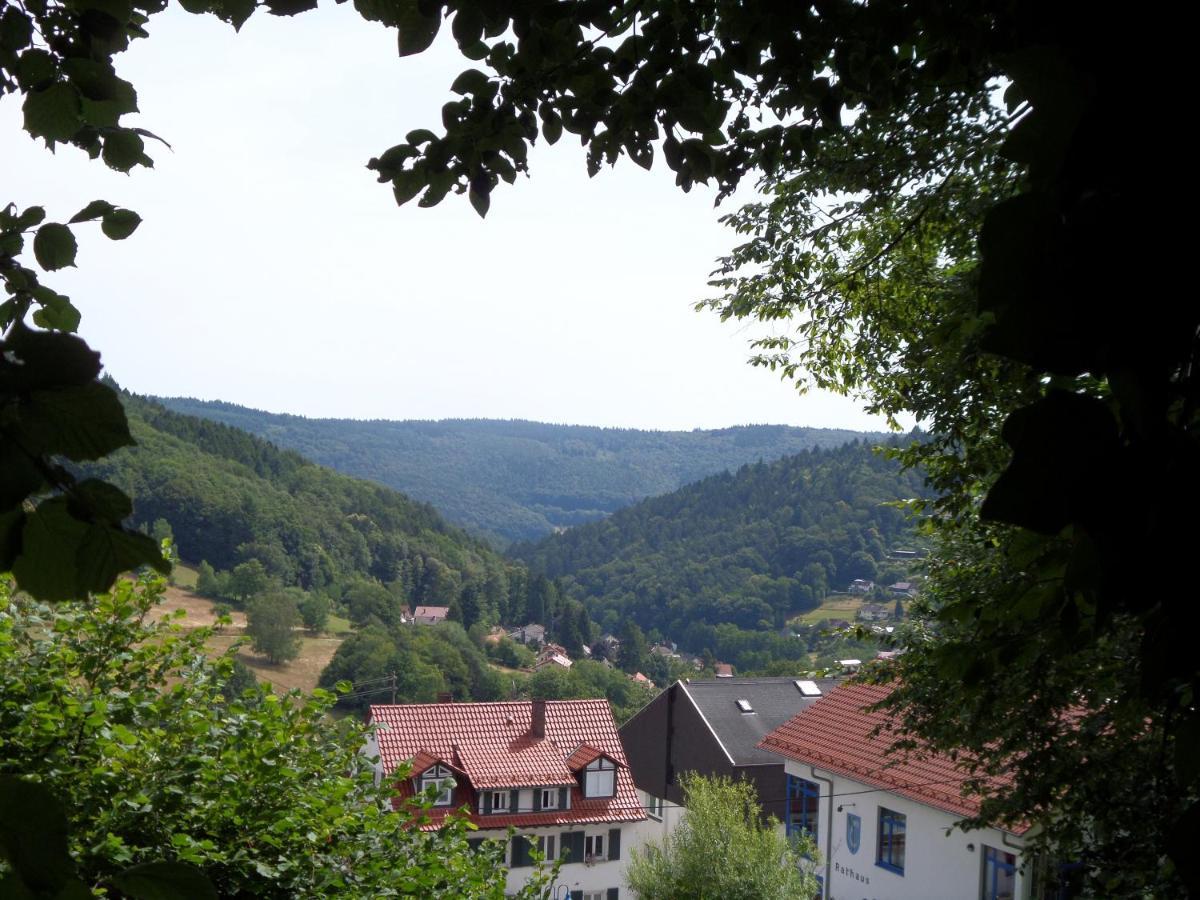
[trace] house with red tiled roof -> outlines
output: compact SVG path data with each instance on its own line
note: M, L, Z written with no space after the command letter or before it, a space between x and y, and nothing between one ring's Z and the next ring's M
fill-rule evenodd
M979 797L961 793L968 775L951 758L918 748L907 752L887 753L895 737L886 728L876 737L873 730L886 724L886 714L868 709L888 696L890 688L878 685L842 684L766 736L758 746L785 759L788 833L807 832L817 843L823 866L823 896L834 898L871 896L903 900L957 900L970 897L985 900L1029 900L1033 875L1021 858L1027 825L1009 825L966 831L954 828L955 823L979 813ZM992 789L1005 790L1004 779L995 779Z
M449 612L449 608L440 606L416 606L413 617L415 622L419 624L437 624L446 620Z
M558 883L568 885L572 896L620 900L624 890L624 874L630 850L641 840L633 827L646 818L608 702L602 699L583 700L377 705L370 707L369 721L375 728L366 752L376 758L381 777L408 763L410 774L397 783L397 801L423 791L437 792L425 829L436 829L448 815L464 815L479 828L472 841L504 841L509 891L519 890L532 871L531 850L535 848L546 858L564 861ZM508 828L518 832L509 839Z

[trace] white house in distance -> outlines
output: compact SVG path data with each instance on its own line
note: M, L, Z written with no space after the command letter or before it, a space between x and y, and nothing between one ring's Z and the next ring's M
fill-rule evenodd
M414 612L414 621L419 624L439 624L447 619L449 611L449 607L433 606L417 606Z
M978 813L978 800L960 795L964 774L947 757L928 754L886 754L890 742L886 732L873 739L870 732L885 721L885 715L864 710L888 696L886 686L843 684L766 736L759 746L784 756L788 782L787 831L806 831L815 837L822 859L823 897L827 900L965 900L1027 900L1031 895L1032 868L1021 871L1022 829L988 828L966 832L951 827L958 821Z
M378 757L377 770L381 778L404 762L412 763L411 777L397 784L398 799L434 786L442 790L426 827L436 829L445 817L459 811L480 828L471 841L494 840L505 842L504 861L509 868L506 889L513 893L522 887L531 871L530 845L537 846L547 859L564 860L556 886L566 886L573 900L623 900L631 895L625 885L625 870L631 849L641 840L636 825L646 819L608 702L602 699L585 700L371 705L369 721L376 726L366 753ZM510 841L506 833L510 826L518 831Z

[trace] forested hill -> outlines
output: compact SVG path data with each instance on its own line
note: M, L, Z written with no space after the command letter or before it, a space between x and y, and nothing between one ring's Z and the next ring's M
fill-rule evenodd
M399 598L416 603L448 604L474 583L485 594L491 617L520 616L527 581L524 568L504 560L481 541L446 523L430 505L412 500L391 489L332 471L235 428L173 412L154 402L122 392L136 447L124 449L89 468L123 488L134 500L136 522L167 520L184 559L210 562L216 569L229 569L249 559L259 559L269 574L284 583L317 590L364 578L392 585Z
M767 464L746 465L734 474L723 473L621 510L605 520L574 528L533 545L517 545L511 552L548 577L559 578L568 595L584 601L596 622L613 631L626 616L695 650L714 643L688 631L728 622L742 629L766 631L781 626L789 615L816 606L830 589L844 589L851 580L887 575L886 551L913 543L913 530L903 511L887 503L923 494L923 477L872 451L868 443L854 442L836 449L816 449Z
M861 435L852 431L780 426L749 426L707 431L663 432L493 420L373 421L314 419L263 412L221 402L168 398L158 401L176 411L236 426L347 474L367 478L432 504L451 521L504 542L538 539L560 528L592 521L646 497L666 493L692 481L762 459L769 461L813 447L833 447Z

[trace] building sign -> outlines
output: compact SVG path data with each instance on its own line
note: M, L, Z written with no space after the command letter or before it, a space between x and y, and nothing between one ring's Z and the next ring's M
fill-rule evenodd
M848 813L846 821L846 841L850 854L856 854L859 849L861 841L861 817L855 814Z
M862 874L835 861L834 864L834 871L839 874L843 875L864 885L870 885L870 877Z

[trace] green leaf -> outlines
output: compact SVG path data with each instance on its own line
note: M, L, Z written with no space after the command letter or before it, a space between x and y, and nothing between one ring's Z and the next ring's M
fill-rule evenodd
M158 543L146 535L127 530L119 526L105 523L92 523L77 546L77 561L78 593L108 591L119 574L134 570L144 565L150 565L166 575L171 567L163 558Z
M469 200L472 206L481 218L485 218L490 206L490 197L488 193L477 191L473 188L468 193Z
M103 160L109 167L126 173L145 159L144 142L140 136L129 130L119 130L109 134L105 137L102 155Z
M116 209L103 215L101 229L106 236L113 240L123 240L132 234L140 224L142 220L137 213L127 209Z
M484 90L488 84L488 77L482 72L476 69L468 69L459 74L452 84L450 90L460 95L477 94Z
M34 464L29 455L16 446L13 440L14 435L10 432L0 432L0 510L6 510L16 506L42 486L44 481L42 474Z
M23 49L31 42L33 34L33 24L30 18L24 15L14 6L8 6L0 19L0 47L11 52Z
M272 15L291 16L317 8L317 0L263 0L269 11Z
M113 882L125 895L138 900L216 900L217 892L202 871L193 866L182 863L158 861L136 865L114 876Z
M34 137L41 137L52 143L70 141L82 127L80 97L76 87L67 83L59 82L39 91L29 92L23 105L25 129Z
M94 220L115 210L113 204L103 200L95 200L88 204L69 220L69 224L73 224L81 222Z
M556 113L552 112L548 115L544 115L542 123L542 132L549 144L553 145L559 140L563 132L562 120Z
M69 501L69 507L73 515L82 518L99 519L114 523L120 523L130 516L133 510L132 502L120 489L99 479L86 479L73 487Z
M37 892L56 890L63 886L74 867L68 851L68 822L60 804L47 788L39 784L9 776L0 776L0 851L25 885Z
M70 228L64 224L50 223L40 227L35 236L33 248L36 259L42 268L51 271L74 265L77 249L77 242Z
M411 170L399 172L393 180L393 190L397 205L404 205L423 189L428 181L418 172Z
M22 88L31 91L44 85L56 78L58 70L54 57L46 51L39 48L33 48L23 53L18 60L16 73L18 81Z
M91 350L84 341L76 336L35 330L19 325L12 330L1 346L20 363L16 365L0 365L0 389L18 392L67 385L82 385L94 380L101 370L99 354Z
M433 15L427 16L422 13L418 0L399 0L399 9L396 16L396 23L398 30L398 48L400 56L408 56L423 52L432 44L440 28L441 22L441 3L437 5Z
M34 206L26 209L14 220L13 225L14 230L23 231L40 224L45 220L45 211L43 207L38 206Z
M96 460L117 449L134 444L120 399L111 388L97 381L82 385L60 387L32 392L22 408L22 421L28 449L47 454L60 454L74 461Z

